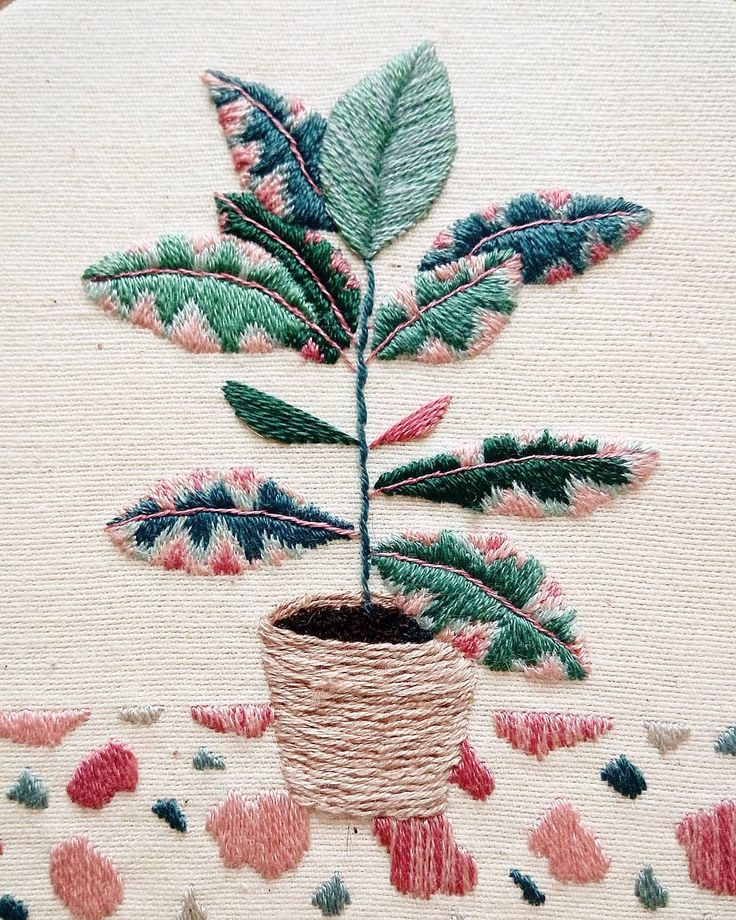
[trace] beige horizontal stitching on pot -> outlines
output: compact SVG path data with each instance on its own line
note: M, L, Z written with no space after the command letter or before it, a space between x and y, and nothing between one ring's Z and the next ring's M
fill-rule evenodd
M276 609L260 626L264 669L276 715L274 727L285 783L297 803L334 814L404 818L435 815L445 810L450 770L459 760L459 745L465 739L475 680L475 665L442 641L392 644L339 641L298 634L274 624L291 615L328 604L361 603L357 596L303 598Z

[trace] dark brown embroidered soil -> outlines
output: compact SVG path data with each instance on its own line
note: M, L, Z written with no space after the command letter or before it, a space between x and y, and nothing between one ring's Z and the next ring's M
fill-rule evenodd
M375 603L368 614L361 605L347 604L341 605L325 604L305 607L296 612L276 621L274 625L301 635L306 635L321 639L332 639L345 642L382 643L398 644L405 643L423 644L432 640L434 635L421 627L416 620L394 607Z

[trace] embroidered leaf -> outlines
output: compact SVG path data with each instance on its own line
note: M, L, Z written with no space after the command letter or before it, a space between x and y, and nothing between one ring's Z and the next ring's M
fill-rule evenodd
M305 226L321 229L333 229L333 224L326 212L319 180L319 153L326 124L323 116L307 109L301 100L282 96L262 84L246 82L218 71L209 71L202 77L218 110L218 116L243 187L250 188L264 207L278 216Z
M444 396L431 401L408 415L392 426L370 444L370 449L375 449L386 444L410 442L428 436L442 420L452 400L452 396Z
M310 300L321 325L342 347L349 345L356 327L361 298L360 285L344 253L316 231L286 222L264 208L252 194L232 195L215 195L222 230L243 240L257 244L285 266Z
M485 439L479 445L411 462L381 475L375 485L375 492L416 496L439 502L447 501L480 511L535 518L551 515L579 515L587 513L607 503L620 493L638 486L650 475L656 465L658 453L638 447L606 443L596 439L576 436L557 436L545 431L538 435L528 436L500 435Z
M494 205L460 220L439 234L431 250L421 259L420 270L429 270L467 256L512 249L521 255L523 280L528 283L554 283L584 272L589 266L605 259L608 255L639 235L653 217L651 211L621 198L606 198L595 195L574 195L564 189L545 192L524 194L501 206Z
M286 267L260 246L229 236L191 239L178 235L162 237L151 246L141 246L107 256L83 274L88 294L106 310L169 339L185 349L196 352L269 352L276 344L299 350L306 359L334 363L341 356L342 348L321 325L324 312L320 313Z
M392 359L405 356L431 363L444 363L464 357L477 355L489 346L506 324L516 305L517 292L521 281L519 256L508 249L461 259L418 274L410 286L401 289L384 301L376 313L370 358Z
M321 167L325 198L329 212L349 245L363 257L370 258L423 216L439 194L447 178L455 152L456 138L453 104L446 69L438 60L431 44L423 43L391 60L381 69L369 75L339 98L328 120L321 152Z
M583 679L589 671L584 643L577 637L574 609L568 605L559 584L549 576L539 562L519 551L502 534L466 535L450 531L444 531L436 535L412 534L390 538L375 549L372 558L381 575L394 589L415 600L420 626L451 640L456 647L493 670L526 672L530 676Z
M356 533L351 525L310 505L278 486L274 481L261 478L250 469L234 469L223 473L200 469L173 481L163 481L138 502L125 510L107 525L111 538L122 551L151 564L199 575L234 575L264 563L277 564L305 549L313 548L338 539L351 539Z
M358 444L357 440L318 418L273 396L242 383L228 381L223 387L224 395L238 418L263 437L286 443L324 443L353 445Z

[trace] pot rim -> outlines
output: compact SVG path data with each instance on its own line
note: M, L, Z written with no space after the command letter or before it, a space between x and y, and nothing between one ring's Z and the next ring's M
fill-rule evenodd
M358 591L323 594L303 594L279 605L262 618L259 625L259 632L262 637L268 636L291 637L300 644L318 643L327 647L335 647L360 649L391 650L395 655L397 649L452 648L448 643L438 639L437 635L433 635L426 642L369 642L353 640L327 639L312 635L300 633L280 626L278 621L286 616L300 611L311 604L329 605L331 603L342 606L353 603L357 606L362 605L362 596ZM403 613L402 607L394 595L372 592L372 598Z

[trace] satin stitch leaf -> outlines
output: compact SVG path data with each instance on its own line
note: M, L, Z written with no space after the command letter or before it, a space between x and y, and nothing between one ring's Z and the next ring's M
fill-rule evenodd
M421 626L447 639L468 656L475 658L492 670L525 672L529 676L581 679L587 676L588 666L584 643L578 638L575 623L575 610L567 603L562 589L538 561L516 549L503 534L469 535L443 530L438 534L408 534L391 538L380 544L372 554L373 563L388 585L412 601Z
M326 211L319 179L319 154L326 123L322 115L307 109L301 100L282 96L262 84L243 81L218 71L207 71L203 78L218 112L218 117L242 185L251 190L266 209L283 218L308 227L331 230L333 225Z
M235 469L222 473L206 470L195 471L181 478L161 482L147 495L112 520L106 528L117 547L134 557L168 569L180 569L196 575L234 575L262 564L277 564L306 550L340 539L350 539L355 535L351 525L303 501L280 487L272 480L263 479L248 469Z
M289 223L265 209L253 194L229 195L217 194L215 199L223 232L260 246L286 267L313 305L321 326L343 347L349 345L356 327L361 295L359 281L353 272L345 254L317 231Z
M315 416L258 389L233 381L228 381L223 387L224 395L238 418L263 437L286 443L325 443L349 445L357 444L356 439Z
M545 192L523 194L501 206L493 205L458 221L438 235L431 249L420 262L420 270L427 270L451 263L463 257L512 249L521 255L523 280L528 283L555 283L584 272L589 266L602 261L629 241L636 238L652 219L652 212L622 198L607 198L595 195L574 195L564 189Z
M490 345L505 325L516 304L517 291L521 282L520 258L509 249L461 259L418 274L411 285L399 290L384 301L376 313L371 356L386 360L404 356L431 363L443 363L480 353Z
M658 456L656 452L638 447L603 442L597 439L578 436L559 436L546 431L532 436L499 435L486 439L477 445L411 462L381 475L375 485L375 493L408 495L440 502L450 502L479 511L533 518L556 515L582 515L610 502L614 497L641 484L653 472Z
M328 120L321 152L321 167L325 197L329 212L349 246L365 258L370 258L423 217L444 186L454 157L456 142L453 102L446 69L438 60L433 45L425 42L391 60L381 69L369 75L339 98Z
M83 276L88 294L107 311L149 329L192 352L267 352L277 345L298 350L308 360L333 364L341 357L342 347L321 324L323 317L285 265L257 244L243 242L232 236L188 238L180 235L162 236L157 242L109 255L88 269Z

